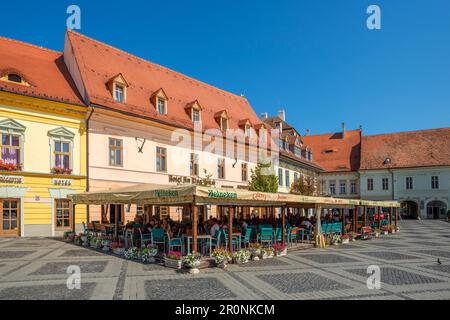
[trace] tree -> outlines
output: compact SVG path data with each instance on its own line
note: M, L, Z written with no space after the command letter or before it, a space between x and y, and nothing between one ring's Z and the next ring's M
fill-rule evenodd
M249 190L254 191L274 193L278 193L278 178L275 174L271 162L258 162L256 168L251 170L251 178L249 184Z
M315 177L311 174L302 174L301 173L300 178L296 179L292 185L291 186L290 193L308 196L313 196L317 195L317 190L316 181Z

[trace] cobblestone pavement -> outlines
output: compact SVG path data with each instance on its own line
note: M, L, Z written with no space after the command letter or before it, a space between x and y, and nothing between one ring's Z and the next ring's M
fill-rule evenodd
M450 224L442 221L404 221L400 223L401 232L371 240L353 242L347 245L333 246L326 249L310 249L292 252L284 257L257 261L242 266L232 265L225 271L216 268L204 269L198 274L192 275L155 265L145 265L52 239L42 238L0 239L0 299L399 299L450 299ZM81 289L68 290L66 284L68 277L66 270L69 265L78 265L81 270ZM381 271L381 289L369 290L366 285L368 265L378 265Z

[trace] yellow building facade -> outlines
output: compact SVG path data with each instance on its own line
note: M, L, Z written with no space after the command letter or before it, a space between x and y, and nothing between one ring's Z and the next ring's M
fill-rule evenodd
M77 206L73 213L73 206L67 198L67 195L86 191L86 133L85 124L86 110L85 106L66 103L15 93L0 91L0 198L0 236L60 236L67 230L80 230L87 217L86 206Z

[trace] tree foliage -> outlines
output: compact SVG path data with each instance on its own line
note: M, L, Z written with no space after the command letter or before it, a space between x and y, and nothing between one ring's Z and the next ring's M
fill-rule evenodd
M275 174L271 162L259 162L255 168L251 170L251 177L249 183L249 191L255 191L273 193L278 193L278 178Z
M311 174L307 174L303 173L305 174L301 174L299 178L295 180L293 184L291 186L290 193L308 196L316 196L318 192L318 189L316 185L316 181L315 177Z

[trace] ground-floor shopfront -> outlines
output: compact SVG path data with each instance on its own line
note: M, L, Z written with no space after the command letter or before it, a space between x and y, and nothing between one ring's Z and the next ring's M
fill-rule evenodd
M9 172L0 175L0 237L8 237L51 236L60 236L67 230L71 230L75 227L76 230L81 230L82 226L82 222L86 222L86 205L76 206L75 213L72 204L67 195L79 193L85 191L86 185L86 178L79 176L57 177L53 175L43 175L18 172Z

